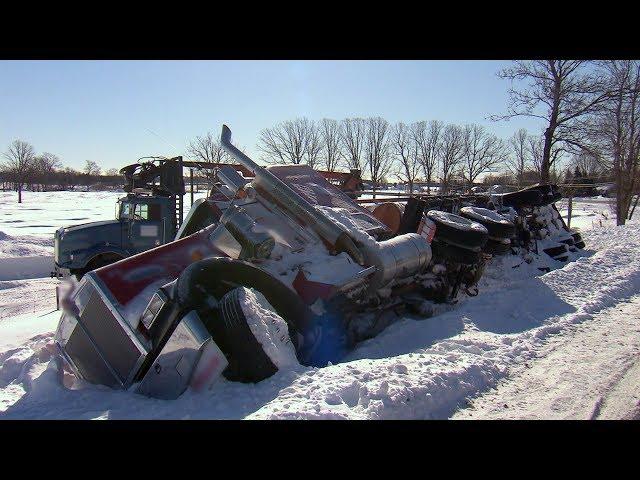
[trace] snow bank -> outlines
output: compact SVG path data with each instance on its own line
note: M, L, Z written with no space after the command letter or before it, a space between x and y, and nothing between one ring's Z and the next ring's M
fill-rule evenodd
M635 295L640 289L640 260L638 256L639 225L633 224L626 227L594 230L584 234L589 249L573 262L542 276L531 277L540 272L528 263L514 269L508 262L517 257L505 257L488 268L484 291L435 317L419 321L408 317L388 328L375 338L363 343L341 363L323 368L308 368L293 364L283 367L276 375L256 385L249 385L222 381L211 391L199 395L189 391L175 401L164 401L77 382L66 387L56 380L59 376L54 363L49 362L50 337L35 337L21 344L23 349L2 357L2 373L3 418L352 418L448 418L470 398L493 387L515 367L536 357L547 339L567 329L590 320L600 312ZM512 275L500 281L509 288L500 287L496 270L512 271ZM0 321L0 338L5 336L4 324Z

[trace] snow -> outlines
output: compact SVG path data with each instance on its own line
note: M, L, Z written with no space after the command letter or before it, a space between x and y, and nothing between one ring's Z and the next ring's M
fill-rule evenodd
M251 331L261 345L264 351L276 367L282 369L298 364L295 349L290 341L287 324L274 310L267 300L260 292L242 287L239 294L239 300L241 307Z
M453 214L436 210L431 210L426 214L430 218L457 229L475 230L481 232L487 233L486 227L481 224Z
M591 315L588 321L569 328L563 335L550 339L539 354L542 358L533 360L513 369L509 377L494 389L472 402L471 406L456 413L452 418L459 419L570 419L623 418L640 414L640 392L637 373L640 368L640 296L634 296L628 301Z
M483 208L477 207L464 207L460 209L460 212L465 214L467 217L477 221L493 222L505 225L509 225L511 223L505 217L499 214L495 211Z
M189 390L175 401L165 401L85 383L59 371L53 356L53 335L60 313L53 311L56 280L45 278L0 280L0 418L72 418L76 419L177 418L396 419L461 418L638 418L640 391L638 356L640 349L640 261L639 252L640 224L635 220L625 227L617 227L606 203L589 199L574 199L572 226L579 226L588 248L570 255L571 263L551 262L553 271L542 275L535 254L527 264L518 256L494 257L481 280L479 296L466 298L454 306L439 306L437 315L424 320L407 317L391 325L378 336L361 344L340 363L320 368L303 367L289 357L274 376L254 385L221 380L209 391L198 393ZM26 210L20 214L35 226L18 234L0 218L0 230L13 237L17 248L31 248L23 235L39 236L37 223ZM247 293L246 300L254 312L266 306L251 297ZM54 202L67 202L67 216L74 215L72 201L59 198ZM1 257L0 272L10 271ZM112 216L112 202L107 209Z

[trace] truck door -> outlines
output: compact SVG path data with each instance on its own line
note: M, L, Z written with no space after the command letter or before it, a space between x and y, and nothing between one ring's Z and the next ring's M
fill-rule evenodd
M138 253L153 248L162 244L164 236L160 205L156 203L136 202L134 208L131 218L129 233L129 248L131 252Z

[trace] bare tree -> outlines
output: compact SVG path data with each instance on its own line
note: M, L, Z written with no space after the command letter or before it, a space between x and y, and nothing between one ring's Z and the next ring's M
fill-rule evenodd
M187 151L190 156L196 160L209 163L225 163L229 161L229 155L222 147L220 143L219 138L210 132L208 132L203 137L199 136L189 144Z
M509 139L509 143L511 151L506 164L509 171L514 177L518 186L522 186L524 182L524 175L531 165L531 156L530 141L532 141L534 137L529 136L526 129L520 129Z
M317 167L323 148L323 138L321 128L314 121L310 121L308 124L306 133L304 137L304 147L305 159L308 166L314 169Z
M54 180L53 175L56 169L61 168L62 165L59 157L51 153L45 152L42 154L34 157L34 172L37 176L45 191L46 191L48 186L51 185Z
M618 225L624 225L629 216L632 200L640 182L640 61L634 60L612 60L604 63L607 73L608 90L612 95L597 116L597 133L599 137L604 159L612 168L616 187L616 216Z
M418 148L411 131L404 123L400 122L392 127L390 133L390 140L391 150L398 161L399 167L394 174L402 181L407 183L409 188L409 193L413 193L414 185L415 181L419 174L420 168L420 164L418 160Z
M432 120L428 124L424 121L414 123L411 127L411 131L413 139L418 149L419 155L419 161L423 169L427 183L427 191L430 192L430 184L438 166L438 158L441 145L441 133L444 127L443 121Z
M368 124L366 119L361 118L348 118L341 121L341 138L344 151L344 155L346 166L353 169L357 169L361 171L366 168L366 163L365 148L367 136L367 128Z
M370 178L372 182L374 192L379 184L386 176L389 172L392 165L392 159L389 153L389 134L388 136L389 125L387 121L380 117L376 117L367 119L366 139L364 148L365 156L369 170Z
M577 149L588 148L585 144L581 126L583 118L591 114L610 96L603 88L603 78L587 67L593 67L593 62L574 60L536 60L534 61L516 61L513 66L502 70L498 75L511 81L512 85L509 91L510 97L507 115L491 116L493 120L507 119L517 116L523 116L543 119L546 124L540 170L542 182L548 182L550 169L554 162L563 151L557 150L555 160L551 153L555 144L563 144L566 149ZM513 81L526 81L527 85L519 89L513 87Z
M463 160L461 172L463 180L471 188L479 175L493 169L506 161L506 153L503 142L497 137L486 132L483 126L475 125L465 125L463 129L463 140L464 144L463 153Z
M600 176L605 172L600 158L592 152L588 151L584 151L573 156L571 160L571 165L579 170L583 176L591 178Z
M89 160L86 160L85 166L84 169L84 173L89 177L95 176L99 176L101 173L101 169L97 162Z
M308 136L310 129L310 121L306 118L298 118L292 121L287 121L280 123L274 127L262 130L258 144L258 148L264 155L263 159L268 163L293 164L302 164L305 160L305 156L308 145Z
M441 147L439 151L440 155L441 175L441 188L444 193L448 191L452 178L463 158L464 152L464 140L463 129L459 126L450 124L443 128Z
M74 189L75 186L79 184L81 174L73 169L69 167L65 167L61 174L61 186L66 189Z
M20 140L14 140L7 150L3 155L7 160L4 166L5 170L10 174L18 192L18 203L22 203L22 190L32 170L34 161L35 152L33 146L27 142Z
M108 176L118 176L119 174L119 170L116 168L111 168L107 170L106 169L105 175Z
M332 172L337 168L341 155L342 150L341 139L341 128L339 123L335 120L325 118L320 121L320 130L322 138L322 144L323 150L322 155L324 167L327 171Z

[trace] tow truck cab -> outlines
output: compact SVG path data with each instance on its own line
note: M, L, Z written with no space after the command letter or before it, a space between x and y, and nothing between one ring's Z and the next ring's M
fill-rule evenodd
M51 274L58 277L76 274L79 278L86 272L155 247L173 240L176 231L175 198L136 192L121 198L117 201L114 220L94 222L67 227L60 227L54 234L54 249L55 271Z

